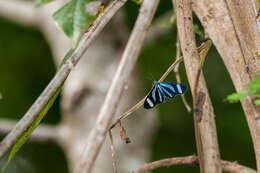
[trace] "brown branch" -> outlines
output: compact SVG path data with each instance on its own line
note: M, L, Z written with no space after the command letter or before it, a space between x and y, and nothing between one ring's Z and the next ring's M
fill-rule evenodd
M107 130L116 110L122 92L128 78L134 67L141 49L144 38L147 31L151 23L154 14L158 4L159 0L144 0L140 9L138 17L133 30L130 37L123 54L119 65L114 78L111 85L104 102L98 115L96 123L94 127L91 131L88 138L84 151L80 160L74 171L76 173L80 173L82 172L87 173L91 172L94 163L105 138Z
M167 167L177 165L182 165L195 166L199 164L198 158L196 156L192 155L193 156L180 157L165 159L149 163L145 165L137 170L132 172L133 173L144 173L162 167ZM245 166L239 165L239 164L235 162L223 161L222 159L221 164L221 166L223 170L224 171L234 173L256 173L256 171L252 169Z
M74 67L90 45L91 43L97 36L108 22L113 16L122 6L127 0L115 0L104 10L94 22L87 33L83 36L82 40L70 58L66 62L59 70L51 81L42 93L33 104L20 121L16 125L12 130L3 140L0 144L0 159L16 141L21 135L34 121L37 117L39 113L45 106L57 90L64 82L71 71L73 67Z
M147 96L146 96L142 99L136 104L127 111L125 112L113 123L112 124L109 129L109 135L111 143L111 149L112 153L113 165L115 173L117 173L116 159L115 154L116 156L115 149L113 140L112 131L112 130L119 122L120 126L120 132L122 128L122 126L121 121L129 116L135 111L143 105L145 100ZM174 68L176 66L182 61L183 61L183 57L179 57L179 58L175 60L172 64L166 71L159 80L161 83L167 76ZM125 135L125 142L128 143L130 142L130 139Z
M114 128L120 121L126 118L139 108L143 105L145 100L147 96L146 96L142 99L136 104L125 112L110 126L110 130ZM174 61L171 65L162 76L158 81L158 82L162 82L169 74L174 68L176 66L181 62L183 61L183 57L182 56L180 57Z
M110 127L109 129L111 130L112 129L122 120L126 118L139 108L143 105L145 100L147 96L147 95L136 104L129 109L120 116L119 117ZM178 56L178 59L176 56L176 59L165 72L158 81L159 82L160 82L164 81L167 76L168 76L171 71L175 71L176 67L180 65L179 64L183 61L183 56ZM198 48L199 52L201 53L203 52L203 48L202 46L204 43L199 47ZM179 83L181 83L180 79L179 78ZM190 106L189 108L191 109ZM187 106L189 106L188 104Z
M177 64L173 71L175 72L176 79L177 83L181 83L181 78L179 72L179 64ZM191 108L186 99L184 94L182 94L181 97L184 105L188 112L191 112ZM181 52L179 44L179 40L177 38L176 45L176 59L180 57L180 50Z
M216 127L214 117L215 117L212 106L203 75L201 74L198 85L198 92L201 92L205 94L205 101L204 105L201 105L202 110L201 117L201 121L196 121L196 114L194 111L194 122L198 156L199 156L201 172L204 173L218 173L222 172L220 164L220 156L218 147ZM195 99L196 93L194 92L196 79L197 70L200 68L200 59L197 50L196 46L192 20L191 1L189 0L174 0L176 15L177 13L177 22L178 34L184 58L184 62L188 79L191 89L193 97L193 105L196 101Z
M257 76L257 72L260 68L260 62L254 54L259 51L260 39L252 8L252 1L248 2L248 3L242 0L234 1L229 0L229 1L222 0L218 1L212 0L202 0L200 1L193 1L193 8L209 36L213 42L221 56L231 77L237 92L243 91L247 89L247 84ZM251 96L241 100L243 109L245 113L252 138L256 157L258 172L260 168L260 119L259 121L260 113L259 108L254 104Z
M52 141L58 143L57 139L58 141L59 137L58 139L58 127L54 126L46 125L39 125L31 135L28 140L38 142L48 141ZM15 121L3 119L0 119L0 133L1 135L5 135L7 134L13 129L17 122Z

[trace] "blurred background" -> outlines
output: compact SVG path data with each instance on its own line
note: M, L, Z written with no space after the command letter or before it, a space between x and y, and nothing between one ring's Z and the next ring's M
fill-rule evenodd
M42 33L37 28L24 26L0 17L0 88L3 98L0 102L0 117L18 121L45 87L53 76L56 70L52 52ZM256 168L253 147L246 120L242 109L240 103L232 104L224 101L227 95L235 92L231 79L224 65L215 48L212 46L204 67L204 73L216 116L216 124L221 157L224 160L234 161L252 168ZM191 155L196 153L193 120L192 113L188 113L185 108L180 97L175 98L155 107L158 111L157 118L159 122L152 136L152 140L149 145L149 162L166 158ZM146 43L143 47L137 65L137 72L140 76L141 88L142 93L139 98L143 97L151 87L152 83L148 78L152 76L158 80L168 67L175 60L177 32L175 24L169 24L169 20L164 20L155 27L160 27L162 31L167 29L168 30L158 38ZM27 142L17 154L6 172L33 173L55 173L60 172L64 173L69 172L67 160L63 151L59 146L52 142ZM129 0L123 9L123 18L128 30L129 34L133 26L138 12L139 6ZM57 124L61 121L60 100L60 96L44 119L42 123L53 125ZM152 172L168 173L172 172L185 173L199 172L198 167L178 166L158 169ZM160 2L156 15L156 19L172 11L172 7L171 0L164 0ZM181 64L179 69L183 83L188 85L183 64ZM171 82L176 82L175 75L173 72L167 77L166 81ZM185 95L189 104L192 105L191 94L189 90ZM194 23L200 28L198 30L203 31L195 15ZM199 35L197 35L198 45L205 40ZM8 155L0 161L1 166ZM138 116L134 119L138 122ZM1 135L1 139L5 136Z

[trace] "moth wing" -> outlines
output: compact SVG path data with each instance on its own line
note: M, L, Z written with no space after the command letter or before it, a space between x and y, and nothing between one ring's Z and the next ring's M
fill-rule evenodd
M149 109L153 108L156 104L156 100L154 100L152 92L153 93L155 89L155 88L154 86L146 98L144 103L144 107L145 109Z
M160 85L161 89L166 97L170 98L174 98L176 95L180 94L184 94L186 92L187 88L187 86L183 84L175 83L171 83L161 82Z
M144 104L144 108L148 109L152 108L156 105L164 102L165 101L165 97L164 95L156 85L155 85L152 89L148 96L146 98Z

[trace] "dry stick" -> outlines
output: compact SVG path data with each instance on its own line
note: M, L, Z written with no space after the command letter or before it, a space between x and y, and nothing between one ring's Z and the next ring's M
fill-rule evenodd
M108 131L109 131L109 135L111 143L111 148L113 164L114 172L117 173L117 169L116 154L113 140L112 133L112 129L119 123L121 127L121 120L125 119L126 118L143 105L145 100L147 96L146 96L131 108L120 116L110 127ZM162 82L174 68L174 67L182 61L183 61L183 57L179 57L179 58L175 60L175 61L166 71L162 76L159 81L160 82ZM130 139L128 137L127 138L130 142ZM127 140L126 143L128 143Z
M3 140L0 144L0 158L4 157L3 156L8 150L17 140L21 135L34 121L37 117L39 113L44 107L52 97L56 91L64 82L71 71L71 70L76 64L85 52L92 42L102 30L107 23L126 1L127 0L115 0L104 10L94 22L87 33L83 36L82 40L70 58L66 62L59 70L51 81L41 94L29 109L20 121L16 125L12 130Z
M149 163L145 165L137 170L132 172L133 173L144 173L162 167L167 167L177 165L182 165L195 166L199 164L198 158L194 155L190 156L182 157L180 157L164 159L157 161ZM222 159L221 164L221 166L223 170L224 171L234 173L256 173L256 171L252 169L245 166L239 165L239 164L235 162L223 161Z
M210 99L204 79L202 74L199 79L199 83L198 85L199 91L205 94L205 103L201 105L203 109L201 120L200 122L196 120L196 114L194 111L194 121L196 141L198 154L199 156L201 172L204 173L222 173L220 162L216 128L214 117L215 117ZM184 59L185 66L193 97L193 103L196 103L194 90L196 73L199 66L199 56L197 52L195 38L193 28L192 18L191 1L189 0L174 0L174 4L177 17L177 22L178 34ZM202 99L203 102L203 96Z
M109 129L111 130L112 129L122 120L126 118L135 111L143 105L145 100L147 96L147 95L136 104L128 110L121 115L110 127ZM166 71L158 81L159 82L161 82L165 80L165 79L169 74L169 73L175 69L175 67L179 65L179 63L183 61L183 56L177 58L176 59ZM204 43L198 47L198 51L201 53L205 47L203 45Z
M146 96L131 108L127 111L122 114L110 127L109 130L109 134L111 142L111 149L113 162L113 166L116 173L117 169L116 164L116 156L115 158L116 152L115 154L115 149L112 136L112 129L119 123L121 127L121 120L125 119L126 118L143 105L145 100L147 96ZM183 57L182 56L177 58L176 59L172 64L166 71L159 80L159 82L161 82L168 76L170 72L174 70L175 67L179 65L179 63L183 61ZM202 46L203 44L199 47L198 48L199 52L203 51L203 48L205 47ZM126 141L126 143L130 143L128 142ZM129 138L125 138L128 139L129 141Z
M177 83L181 83L181 80L179 72L179 63L174 69L175 74L177 82ZM185 97L186 96L182 94L181 97L184 105L188 112L191 112L191 108L188 103ZM176 54L176 58L179 58L180 56L180 50L179 41L177 38L176 45L176 50L177 48Z
M112 156L113 164L114 173L115 173L119 172L117 170L116 162L117 164L116 159L114 144L112 133L112 131L111 130L107 131L109 132L109 134L111 145Z
M80 160L73 173L87 173L91 172L93 166L98 153L103 143L110 123L113 117L117 107L122 92L126 82L131 73L134 68L140 52L144 38L153 18L154 14L160 0L144 0L140 9L140 11L133 30L130 37L123 54L121 60L110 87L104 102L98 115L97 120L86 141L86 144Z
M146 96L136 104L134 106L124 113L111 125L110 130L114 128L120 121L126 118L135 111L143 105L146 98ZM174 68L177 65L182 61L183 61L183 57L179 57L179 58L175 60L175 61L166 71L158 81L158 82L162 82L169 74Z

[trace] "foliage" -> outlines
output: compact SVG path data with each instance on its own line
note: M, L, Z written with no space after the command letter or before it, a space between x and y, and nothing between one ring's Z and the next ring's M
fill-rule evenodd
M0 93L0 100L3 99L2 93Z
M95 0L73 0L64 5L64 6L54 13L53 17L56 22L58 25L64 32L73 42L74 47L75 47L80 36L80 34L95 18L95 16L93 16L87 12L86 11L86 4L90 2Z
M140 5L142 3L141 0L133 0L131 1L138 5Z
M17 141L12 148L12 149L7 161L2 169L2 171L6 171L5 170L15 155L27 140L29 136L30 136L33 131L39 124L44 117L52 106L57 97L61 91L62 86L61 88L60 86L53 96L46 105L41 111L39 114L39 115L35 121L34 119L34 121L28 129L19 137Z
M260 103L260 75L258 78L250 82L248 86L249 90L248 91L244 91L239 93L234 93L228 96L227 95L227 100L232 103L237 102L242 99L243 99L247 96L248 96L252 95L257 97L257 99L253 102L257 105L259 105Z

